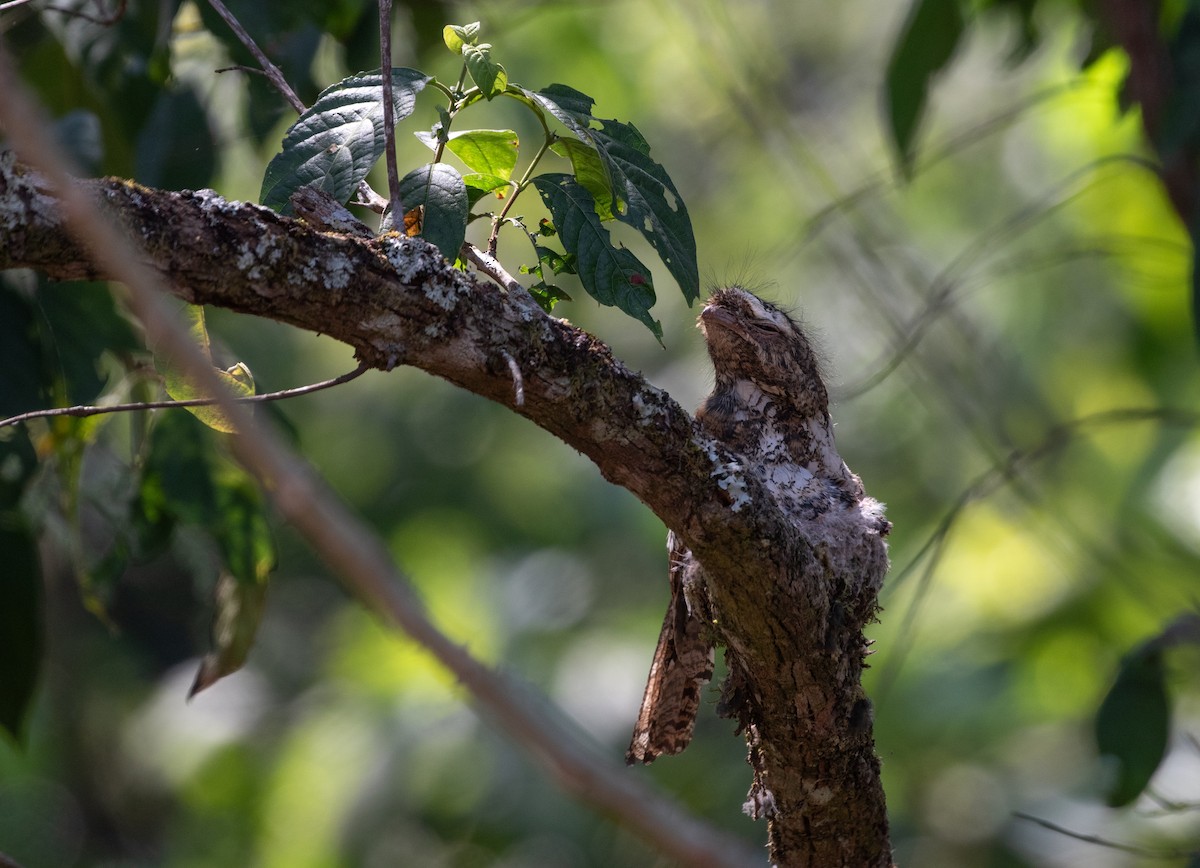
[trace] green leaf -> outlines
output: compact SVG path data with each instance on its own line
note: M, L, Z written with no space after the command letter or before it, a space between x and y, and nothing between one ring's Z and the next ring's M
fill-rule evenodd
M40 665L42 645L42 621L41 576L36 541L33 536L13 514L0 512L0 557L3 563L3 579L0 583L0 726L15 739L19 739L33 697Z
M559 287L541 280L529 287L529 292L542 309L548 313L552 312L556 304L560 301L571 301L571 296Z
M649 146L635 126L614 120L595 119L590 113L593 100L585 94L563 85L553 85L539 92L521 90L522 95L534 105L552 114L584 143L596 151L608 185L591 176L595 166L586 166L585 180L593 195L598 191L610 190L608 201L599 198L601 214L611 212L615 218L637 229L654 248L680 287L689 304L699 296L699 276L694 235L687 210L676 188L663 167L649 156ZM593 122L600 123L601 129L592 128Z
M253 480L239 468L230 468L215 476L218 511L212 530L220 550L225 568L217 582L212 632L213 650L204 657L189 695L194 695L223 677L241 668L253 644L265 605L268 578L276 563L275 547L261 495Z
M189 699L243 666L255 639L265 606L266 585L248 586L239 582L226 572L218 580L215 596L215 610L211 632L212 650L204 656L188 694Z
M165 359L161 365L164 377L164 386L169 396L175 401L184 401L208 398L209 394L202 389L177 365ZM236 397L247 397L255 393L254 380L247 366L239 362L227 370L218 369L213 372ZM189 335L211 362L211 344L206 328L203 306L188 305L185 309L185 315L189 321ZM213 405L189 407L185 408L207 426L223 433L233 433L237 430L220 407Z
M510 179L519 156L518 137L513 130L472 130L453 134L448 139L447 148L459 158L472 172L496 176L506 180Z
M463 45L462 52L471 78L480 89L486 99L490 100L506 91L508 84L508 78L504 67L491 59L491 45L487 43L476 45Z
M914 0L907 19L894 46L886 75L886 95L892 137L901 170L905 176L910 175L915 151L915 138L925 106L932 78L945 67L955 52L965 26L960 0Z
M323 91L311 108L300 117L285 136L282 151L272 159L265 173L260 199L263 204L285 213L291 213L290 196L303 185L316 186L344 204L381 156L385 147L381 72L374 71L354 75ZM417 95L432 78L419 71L407 68L394 68L392 72L393 118L397 123L413 112Z
M436 246L450 262L455 262L465 237L469 208L466 186L462 177L454 168L444 163L432 163L409 172L399 182L399 193L405 214L417 208L423 208L420 235Z
M661 324L650 316L649 311L656 299L649 270L625 247L614 247L596 212L592 195L568 174L547 174L532 179L551 213L556 228L566 250L575 257L573 264L585 289L600 303L617 307L645 324L661 342Z
M575 179L592 194L596 202L598 216L604 221L616 218L612 208L613 196L609 175L597 149L579 140L566 138L557 140L551 147L552 152L570 159Z
M1165 754L1169 732L1170 713L1161 649L1148 642L1125 659L1114 684L1098 709L1094 724L1098 754L1112 766L1113 775L1107 790L1106 799L1108 806L1117 807L1129 804L1144 790Z
M507 179L493 175L472 173L463 176L463 180L466 187L469 204L473 206L485 196L498 190L505 189L511 185ZM499 194L503 199L503 194Z
M446 25L443 29L443 39L448 49L456 54L460 54L464 46L475 43L480 29L480 22L473 23L461 26L455 25Z
M156 418L147 459L143 470L135 520L152 534L169 533L178 522L201 528L216 544L221 564L213 626L213 650L202 662L192 693L240 667L252 643L263 608L268 577L276 562L276 552L262 496L252 476L216 451L214 436L187 414L169 410Z

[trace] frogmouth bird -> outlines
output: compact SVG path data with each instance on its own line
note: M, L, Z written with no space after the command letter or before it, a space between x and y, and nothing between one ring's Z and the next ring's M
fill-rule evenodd
M715 387L695 413L702 429L746 460L744 466L758 475L785 515L795 522L813 521L832 511L857 509L866 514L882 536L891 528L882 515L882 506L864 496L863 486L837 453L828 408L828 396L813 349L799 325L784 312L741 287L730 287L713 292L698 319L715 372ZM658 642L626 761L648 763L661 755L679 753L690 743L703 688L713 674L715 635L702 567L673 533L668 535L670 602Z

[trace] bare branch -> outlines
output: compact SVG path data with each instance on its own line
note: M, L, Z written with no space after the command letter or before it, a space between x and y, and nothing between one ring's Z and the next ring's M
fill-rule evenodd
M392 220L395 225L401 225L403 221L404 207L400 197L398 172L395 149L395 122L393 114L392 89L391 11L392 7L391 0L379 0L379 23L382 85L383 91L383 118L385 142L385 161L387 173L389 198L392 211Z
M152 402L135 402L122 404L62 407L31 411L15 416L0 420L0 428L14 425L38 418L47 418L63 416L82 417L115 413L217 405L221 399L215 398L198 398L185 400L168 400ZM360 376L368 370L368 366L360 363L354 370L334 378L311 384L268 393L232 398L235 402L247 404L272 402L309 394L348 382Z
M1196 855L1193 851L1184 849L1152 848L1116 842L1099 836L1076 832L1047 820L1022 812L1013 812L1015 818L1027 821L1059 834L1087 843L1149 858L1164 859L1181 859Z
M754 854L691 817L617 767L595 760L574 737L522 697L524 689L502 674L481 664L437 629L429 619L411 586L396 572L387 549L312 474L275 435L235 401L215 375L212 365L189 339L185 329L169 315L161 299L163 280L145 263L146 250L136 251L109 216L97 208L92 194L105 188L74 183L37 105L31 100L0 44L0 123L23 157L45 174L50 191L35 186L38 195L53 195L69 229L90 253L73 267L104 273L128 285L133 307L151 339L207 391L219 396L219 404L239 433L231 436L230 444L238 460L259 477L276 507L303 535L358 599L390 624L407 632L459 679L481 709L549 770L561 787L645 837L665 853L691 866L742 866L760 861ZM0 199L13 188L14 175L0 175ZM434 301L453 300L454 286L443 284ZM352 239L348 241L375 255L378 251ZM404 350L393 345L389 355L398 360ZM323 236L312 232L312 242ZM301 224L287 221L293 230Z
M279 69L258 46L238 20L220 0L207 0L213 9L231 29L246 49L254 56L273 85L299 115L307 108L286 80Z

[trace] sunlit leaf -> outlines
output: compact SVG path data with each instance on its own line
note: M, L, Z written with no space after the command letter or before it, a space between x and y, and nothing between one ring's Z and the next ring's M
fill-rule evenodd
M375 71L351 76L325 90L290 129L284 139L282 151L272 159L266 170L260 197L263 204L285 213L291 213L290 197L300 186L315 185L345 204L385 150L381 72ZM415 69L394 68L392 72L393 118L396 123L412 114L417 96L431 78Z
M486 99L490 100L505 91L508 85L507 74L503 66L491 59L491 45L487 43L477 45L469 44L463 46L462 51L471 78L480 89Z
M475 22L465 25L446 25L442 32L444 42L449 50L456 54L460 54L465 45L473 44L476 40L480 29L480 22Z
M459 158L472 172L500 177L509 180L519 157L517 134L511 130L472 130L450 135L447 142L447 148Z
M550 148L554 153L570 159L575 179L590 192L595 200L598 216L605 221L614 219L613 202L613 193L610 179L599 153L596 148L579 140L563 138L554 143Z
M960 0L913 0L908 17L894 46L886 75L886 96L891 135L901 169L906 175L910 173L915 150L915 138L926 104L930 85L934 76L945 67L955 52L965 26Z
M568 253L574 256L573 264L585 289L602 304L615 306L642 322L661 340L661 324L648 314L656 299L649 270L625 247L615 247L597 215L591 194L568 174L549 174L535 177L534 183L550 211L559 236Z
M496 193L501 199L510 185L507 179L492 175L477 173L471 173L463 176L463 180L466 187L469 203L472 207L481 199L490 193Z
M1128 804L1143 792L1165 754L1169 733L1170 713L1161 651L1153 645L1147 645L1136 651L1124 660L1115 682L1098 709L1095 720L1095 736L1099 755L1108 761L1112 775L1106 794L1106 803L1114 808Z

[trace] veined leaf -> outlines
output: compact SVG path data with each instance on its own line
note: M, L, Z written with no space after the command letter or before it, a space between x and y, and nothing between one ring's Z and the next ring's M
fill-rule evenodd
M507 180L498 176L478 173L473 173L462 176L466 187L469 205L473 206L481 199L488 194L507 189L510 185ZM505 193L497 193L498 198L503 198Z
M648 314L656 299L649 270L626 248L613 246L608 231L601 224L591 194L568 174L546 174L532 180L550 211L559 236L568 253L574 256L573 265L586 291L603 304L615 306L644 323L661 342L662 325Z
M405 215L418 208L423 210L420 235L436 246L449 261L454 262L465 237L469 206L467 189L462 176L452 167L444 163L432 163L409 172L399 182L399 192ZM399 225L392 216L390 225Z
M694 235L686 207L665 170L649 156L649 146L634 126L614 120L595 119L591 114L592 98L565 85L553 85L539 92L521 90L522 95L532 104L550 113L584 143L596 151L607 182L609 202L601 201L600 211L610 210L615 218L637 229L654 248L680 287L689 304L699 296L699 276ZM604 189L594 176L595 166L585 159L587 185L593 193ZM602 125L599 129L593 128L593 121Z
M446 25L443 29L443 39L448 49L456 54L460 54L464 46L475 42L480 30L480 22L474 22L466 25Z
M511 130L473 130L451 134L446 147L459 158L472 172L497 176L506 180L510 179L519 155L517 134Z
M508 85L508 78L504 67L491 59L491 44L483 43L478 45L467 44L462 47L462 53L472 79L480 89L486 99L490 100L505 91Z
M610 179L599 153L596 148L578 139L560 139L550 147L553 152L570 160L576 180L590 192L595 200L598 216L604 221L614 219L612 187Z
M290 195L302 186L317 186L342 203L346 202L384 152L385 138L383 119L382 75L378 70L351 76L323 91L315 102L290 129L284 139L282 151L273 158L267 168L260 196L261 203L287 214L291 212ZM431 79L420 71L407 68L393 68L392 73L393 118L396 123L412 114L417 95Z

